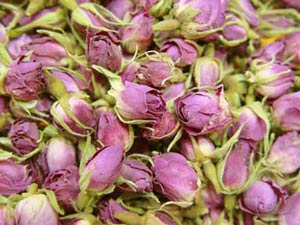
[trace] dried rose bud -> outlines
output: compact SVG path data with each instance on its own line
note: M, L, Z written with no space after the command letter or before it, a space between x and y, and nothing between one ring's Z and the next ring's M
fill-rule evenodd
M8 72L5 78L4 83L5 88L6 92L14 98L18 100L27 101L33 100L38 98L38 94L42 91L45 81L44 75L42 71L42 64L32 61L21 61L23 58L19 58L11 64Z
M285 36L283 40L285 44L284 53L284 58L287 59L292 58L291 62L288 63L290 63L292 68L297 69L299 69L300 67L300 56L299 49L300 45L299 40L300 36L300 32L296 32Z
M10 195L18 193L26 190L29 184L30 185L32 181L32 177L30 175L30 170L29 170L27 165L24 165L18 164L12 160L8 159L6 160L0 160L0 168L1 172L0 183L0 194L3 195Z
M251 55L251 59L260 59L266 61L270 61L273 59L277 60L275 61L280 61L283 59L283 55L285 47L285 43L281 40L279 40L265 46L257 51Z
M126 159L123 163L121 171L121 176L127 180L131 181L132 182L136 185L135 189L125 184L122 184L122 185L118 187L123 190L133 192L131 191L142 192L151 192L153 187L152 185L152 181L153 177L152 172L146 165L142 163L137 160Z
M15 225L14 217L13 216L13 212L10 211L13 211L8 209L11 209L5 206L1 206L0 209L0 224L3 225Z
M30 43L32 39L32 37L26 34L22 34L22 35L14 39L9 40L7 47L7 50L10 55L14 60L22 54L22 47Z
M188 65L190 65L194 63L196 59L198 54L197 50L193 45L182 39L178 38L172 38L174 39L167 40L163 45L160 50L160 51L165 52L170 56L175 63L176 66L180 67L184 67Z
M122 44L125 49L130 53L134 53L136 50L141 51L146 51L150 45L152 41L153 37L152 25L154 20L152 16L146 12L139 12L138 14L134 15L130 22L131 25L125 27L121 29L120 30L120 35L122 40Z
M121 145L114 145L112 146L108 146L98 150L88 161L84 170L83 174L89 174L90 180L88 185L88 189L98 191L104 190L114 183L117 179L120 174L122 165L124 151L124 147Z
M232 121L232 117L229 113L228 104L225 99L223 93L216 88L214 95L205 91L200 91L193 93L188 93L183 96L176 99L175 102L175 107L176 113L179 119L183 125L186 132L191 135L200 135L224 130L227 125Z
M272 106L275 118L277 121L279 125L281 130L286 131L294 131L292 130L300 131L300 110L299 106L300 102L300 91L284 95L275 101L274 101Z
M124 118L134 120L138 119L149 120L153 120L161 118L166 110L165 100L163 99L161 93L156 90L145 85L140 85L129 82L125 82L125 88L121 91L117 100L117 109Z
M253 183L247 191L245 191L239 201L240 208L244 211L251 214L256 215L266 215L275 214L275 211L279 204L280 200L284 201L288 194L280 188L275 182L269 179L264 178L262 181L257 181Z
M254 27L259 25L259 20L258 15L250 0L236 0L234 6L235 10L237 10L244 16L251 26L255 26Z
M120 205L114 200L112 199L107 200L109 201L100 202L99 207L99 216L102 222L106 224L107 224L110 222L116 224L120 224L120 221L115 218L114 215L116 213L125 213L129 211L127 210Z
M288 198L286 204L281 208L280 209L278 213L279 214L279 218L278 225L298 225L300 221L300 216L299 212L300 208L300 194L298 191Z
M300 8L300 2L297 0L282 0L283 2L287 4L287 6L292 7L299 10Z
M27 154L31 152L36 148L38 147L38 141L40 136L37 124L35 122L31 122L23 119L19 119L14 121L9 132L9 137L11 140L14 152L18 153L19 155L23 155Z
M224 204L224 196L221 194L217 194L213 186L211 185L209 185L204 188L200 189L200 194L205 204L205 207L209 209L220 208L222 208Z
M234 134L239 128L243 123L244 125L240 134L239 133L239 138L245 139L251 141L258 142L256 141L261 141L264 137L266 133L267 129L265 121L257 115L254 111L249 108L244 108L241 112L241 113L236 123L230 128L229 133L230 136L234 135Z
M118 38L111 32L109 32L102 31L92 34L88 33L86 42L87 40L86 56L89 63L91 65L96 64L94 65L99 65L103 67L112 71L116 71L120 70L121 66L122 55L121 50L119 46L120 42Z
M104 112L99 115L98 125L97 130L96 138L103 146L107 146L117 144L115 143L121 144L126 147L130 145L131 141L131 139L128 125L122 123L113 113L109 112Z
M125 81L134 82L138 68L138 64L136 63L130 63L120 75L121 78L124 85L127 82Z
M290 174L296 172L300 167L300 134L299 134L295 131L294 131L282 135L278 137L271 147L271 149L267 158L266 161L271 167L276 169L278 171L283 174Z
M133 12L134 8L134 5L131 0L111 0L106 7L107 7L107 9L111 11L115 15L121 19L123 19L125 15L129 14L129 13Z
M54 118L55 124L60 128L66 131L71 134L79 136L86 136L90 130L94 128L96 124L95 116L93 110L89 104L85 101L77 97L71 97L66 100L66 102L62 102L58 101L53 104L51 109L51 113Z
M164 154L153 156L154 165L152 169L154 173L154 187L156 191L162 194L167 198L172 201L193 201L197 191L198 187L198 178L196 173L192 167L187 164L187 160L181 155L177 153L164 153Z
M60 225L57 213L55 212L48 199L45 195L41 194L36 194L28 197L18 202L15 209L15 220L18 225L41 225L39 224L48 225Z
M80 190L79 189L79 185L78 183L79 179L79 175L78 168L75 166L68 166L63 169L59 169L50 173L46 178L43 185L43 188L51 190L55 193L58 202L68 211L72 211L73 207L73 203L76 201Z

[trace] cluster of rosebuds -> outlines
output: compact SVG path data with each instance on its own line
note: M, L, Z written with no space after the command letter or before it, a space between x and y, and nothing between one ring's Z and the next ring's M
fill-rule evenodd
M300 11L300 0L104 0L1 0L0 5L0 225L246 225L300 225Z

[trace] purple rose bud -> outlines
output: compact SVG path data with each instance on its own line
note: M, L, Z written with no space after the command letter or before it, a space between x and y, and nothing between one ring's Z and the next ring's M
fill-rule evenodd
M240 140L233 149L230 153L226 161L225 167L223 173L223 181L225 185L231 188L239 188L243 186L247 180L249 176L250 169L249 166L250 162L251 150L252 150L250 144L246 141Z
M299 108L300 100L300 91L284 95L275 101L274 101L272 106L275 118L279 124L281 130L286 131L294 131L292 130L300 131L300 106Z
M13 151L20 155L24 155L29 153L33 151L34 149L38 147L38 141L40 136L37 124L35 122L31 122L23 119L17 119L19 120L15 120L9 132L9 137L11 140L13 148Z
M9 159L5 160L0 160L0 168L1 172L0 183L0 194L3 195L10 195L18 193L26 190L26 189L31 183L32 179L30 175L30 171L29 171L27 166L25 165L17 164L12 160Z
M249 189L245 192L244 192L242 196L239 200L239 205L242 210L250 214L257 215L267 215L274 214L276 209L280 202L279 200L285 201L286 197L287 197L287 193L280 188L275 182L269 179L264 178L262 181L257 181L251 185Z
M294 74L292 70L287 66L279 62L267 63L263 65L258 65L254 60L251 66L251 73L248 72L248 80L252 83L257 85L256 89L257 93L263 96L268 96L269 99L274 99L279 97L287 93L289 89L293 86Z
M171 70L170 66L167 62L153 61L147 61L149 62L142 63L138 69L136 73L136 77L139 83L157 88L161 88L165 86L166 81L170 78L171 74Z
M120 75L121 78L124 85L127 82L125 81L134 82L138 68L138 67L137 63L130 63Z
M299 0L281 0L286 4L288 5L286 6L292 7L299 10L300 8L300 4Z
M295 130L294 132L290 132L278 137L276 141L273 144L270 151L266 161L272 168L274 168L283 174L290 174L296 172L300 167L300 134L298 134Z
M172 38L174 39L167 40L163 45L160 50L160 51L165 52L170 56L175 63L176 66L181 67L185 67L185 66L193 64L197 57L198 53L196 47L182 39L178 38Z
M279 211L279 221L278 225L298 225L300 221L300 213L299 215L300 207L300 194L298 191L288 198L288 199L286 203Z
M142 192L152 192L153 187L152 185L152 181L153 177L152 172L146 165L142 163L137 160L126 159L123 163L121 171L121 176L127 180L133 182L136 186L135 190L125 184L123 184L118 187L123 190L133 192L131 191Z
M134 53L136 50L141 51L146 51L150 45L152 41L153 37L153 33L152 28L154 19L153 18L149 13L145 12L139 12L138 14L134 15L130 22L131 25L125 27L121 29L120 28L120 33L122 41L122 44L126 50L130 53Z
M279 40L269 44L260 49L251 56L251 60L256 59L258 58L263 60L267 62L267 61L271 61L273 59L277 60L275 61L280 61L283 59L283 55L285 47L285 43L283 41Z
M178 97L183 93L185 92L185 83L183 82L179 83L173 83L168 85L164 90L163 94L163 98L167 101L174 99Z
M109 222L116 224L120 224L120 221L115 218L114 215L116 213L125 213L129 212L114 200L112 199L107 200L109 201L100 202L99 207L99 216L102 222L106 224L109 224Z
M206 208L211 209L218 208L222 208L224 203L224 196L220 194L217 194L213 186L211 185L209 185L204 188L200 189L200 194L205 204Z
M68 93L78 93L82 90L86 89L87 87L87 86L86 82L78 77L76 77L76 75L58 70L49 71L54 77L62 82L65 88ZM51 94L51 86L48 81L48 88Z
M134 5L131 0L111 0L106 7L107 7L107 9L111 11L115 15L121 19L123 19L125 15L133 11L134 9Z
M247 141L252 141L256 142L261 141L264 137L266 133L266 124L263 119L256 115L254 111L253 111L249 108L244 108L241 112L241 113L236 123L230 128L229 132L229 136L233 136L235 132L239 129L239 128L244 122L244 125L240 134L239 133L239 138L249 140Z
M166 139L171 137L174 136L179 128L179 124L174 114L168 111L166 111L161 118L157 120L153 123L150 125L152 129L145 129L143 133L143 135L146 139L153 140L157 140Z
M222 31L222 35L221 37L225 45L232 46L236 46L243 42L245 42L247 39L247 25L249 24L243 24L243 21L233 14L231 13L229 13L225 16L227 16L226 22Z
M28 197L18 202L15 209L15 220L18 225L42 225L40 224L47 225L60 225L57 214L52 207L48 199L45 195L41 194L36 194Z
M250 0L238 0L237 3L238 1L237 5L235 2L235 7L237 7L237 11L238 10L244 15L246 19L252 27L253 25L254 27L259 25L259 20L258 15Z
M193 72L193 74L196 84L198 87L203 86L215 86L216 83L220 80L222 71L222 64L220 60L216 58L208 57L202 57L197 59L194 65Z
M5 89L8 94L14 98L18 100L27 101L33 100L38 98L38 94L42 91L45 81L44 75L42 71L42 65L39 63L31 61L21 61L23 58L19 58L11 64L8 73L7 73L4 81Z
M125 82L125 88L121 91L117 100L117 108L122 116L128 119L134 120L137 119L149 120L154 119L158 119L162 117L166 110L166 105L161 93L156 90L145 85L140 85L129 82Z
M126 146L130 145L131 140L130 139L129 129L128 125L122 123L115 115L110 112L105 112L100 114L98 122L97 135L96 133L97 139L97 141L101 143L103 146L107 146L117 144L115 143L121 144L126 147Z
M40 156L39 162L45 174L51 173L57 170L60 170L65 168L69 166L75 166L76 164L76 155L75 148L72 142L68 140L63 137L53 137L48 142L46 147Z
M300 44L299 40L300 36L300 32L296 32L285 36L285 38L283 40L285 44L284 55L284 57L285 59L292 58L291 62L289 62L294 69L300 69L300 51L299 53Z
M75 166L70 166L63 169L60 169L53 172L48 175L45 180L43 186L43 188L51 190L55 193L58 202L68 211L72 211L73 207L72 206L73 204L76 200L80 191L78 182L79 180L79 175L78 168Z
M232 120L228 109L228 105L221 90L217 88L214 95L205 91L200 91L193 93L188 93L183 96L176 99L175 102L175 107L176 113L179 119L183 125L186 132L191 135L207 134L218 131L222 131Z
M197 191L198 187L198 178L196 173L192 167L188 165L187 160L181 155L177 153L164 153L164 154L153 156L154 165L152 169L154 173L154 187L156 191L162 194L167 198L172 201L193 201Z
M3 225L15 225L15 223L14 219L13 214L8 208L9 207L3 206L1 206L0 209L0 224Z
M22 35L16 38L9 41L7 47L8 52L13 59L15 59L21 55L22 53L22 48L23 46L28 44L32 41L32 37L27 35L28 34L22 34Z
M30 60L38 62L44 65L45 66L63 66L68 64L67 54L66 50L62 46L52 39L48 37L41 37L39 38L35 38L30 41L32 42L27 43L21 47L22 51L25 53L32 51L31 55Z
M159 212L158 212L154 215L158 218L159 218L160 221L164 223L162 224L169 225L176 225L178 224L174 222L172 218L165 213Z
M115 145L111 146L108 146L98 150L96 152L88 161L84 170L84 173L90 173L90 180L88 185L88 189L99 191L101 191L107 188L115 182L120 174L121 170L124 152L124 147L121 145Z
M96 125L95 116L93 110L89 104L85 101L79 98L75 97L70 97L68 100L68 105L63 105L59 102L55 102L52 106L51 113L53 115L55 124L60 128L67 131L69 133L74 135L83 136L87 135L90 130ZM64 107L69 107L65 109Z
M194 148L190 138L188 136L184 136L180 141L180 153L185 156L188 160L193 161L197 160L197 154L205 156L209 156L211 154L215 151L215 147L211 140L205 137L201 136L199 136L195 137L197 143L197 147L195 150ZM196 152L199 151L201 152Z
M92 34L88 33L87 36L87 43L86 56L88 61L90 65L96 64L101 66L112 71L118 71L121 67L122 54L119 46L120 42L119 39L111 32L102 31Z

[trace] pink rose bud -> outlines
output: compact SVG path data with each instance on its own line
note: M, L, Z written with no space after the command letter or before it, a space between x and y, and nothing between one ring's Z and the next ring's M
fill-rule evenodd
M8 94L14 98L18 100L24 101L28 101L37 99L40 92L41 92L45 82L45 78L42 70L42 66L40 63L32 61L22 61L22 58L17 59L17 60L10 64L8 73L6 75L4 82L5 89Z
M300 207L300 194L298 191L288 198L286 204L281 208L280 209L278 213L279 215L279 220L278 225L298 225L300 221L300 213L299 215Z
M268 215L276 213L275 211L280 202L279 200L285 201L286 197L287 197L287 193L281 189L281 187L271 180L266 178L261 181L257 181L251 185L249 189L245 191L239 201L240 208L244 211L251 214L256 215Z
M149 13L145 12L140 12L133 16L133 17L130 22L130 25L129 25L125 27L120 30L120 35L122 40L122 44L126 50L130 53L134 53L136 50L141 51L146 51L150 45L152 41L153 37L153 34L152 27L154 19L153 18Z
M115 15L121 19L123 19L126 14L131 13L134 9L134 5L131 0L111 0L106 7L107 7L107 9L111 11Z
M97 135L96 133L97 141L100 142L103 146L107 146L117 144L121 144L125 147L129 145L131 141L130 138L129 129L128 125L122 123L113 113L109 112L103 112L105 113L100 113L98 122Z
M13 216L13 212L10 211L8 207L4 206L1 206L0 209L0 224L3 225L15 225L14 217Z
M216 90L214 94L204 91L200 91L193 93L187 93L183 96L176 99L175 102L175 107L176 113L179 119L183 125L186 132L191 135L209 134L210 133L224 130L227 125L233 120L229 112L228 105L223 95L222 91Z
M142 163L137 160L126 159L123 163L121 171L121 176L127 180L131 181L132 182L136 185L135 190L131 187L125 184L122 184L122 185L118 187L123 190L133 192L131 191L142 192L151 192L153 187L152 182L153 177L152 172L146 165Z
M26 34L22 34L22 35L16 38L12 39L10 39L7 46L7 50L11 57L14 59L18 58L22 53L22 47L28 44L32 41L32 37Z
M165 153L160 155L156 155L153 157L154 165L152 169L154 173L154 187L156 191L162 194L167 198L172 201L193 201L194 198L198 189L198 178L196 173L192 167L188 164L186 159L181 155L177 153Z
M97 191L101 191L107 188L111 185L116 181L120 174L124 155L124 147L121 145L114 145L112 146L108 146L98 150L88 161L84 170L83 174L90 173L90 180L88 185L88 189Z
M24 155L29 153L31 152L38 147L38 141L40 137L38 128L36 123L35 122L31 122L27 120L21 119L19 119L14 121L13 125L12 125L8 135L11 140L13 148L13 151L20 155Z
M149 120L153 120L158 119L162 117L166 110L166 105L161 93L156 90L145 85L141 85L129 82L126 82L124 89L120 92L119 97L117 100L117 108L119 112L124 118L134 120L138 119Z
M299 69L300 67L300 54L298 50L299 50L300 44L299 40L300 36L300 32L294 32L296 33L292 33L286 36L285 36L283 40L285 44L284 53L284 58L287 59L292 59L290 63L292 68L297 69Z
M167 40L163 45L160 50L163 52L165 52L171 57L177 67L184 67L188 65L190 65L194 63L196 59L198 54L197 49L193 45L182 39L178 38L172 38L174 39Z
M121 224L119 220L117 220L114 216L115 213L125 213L129 211L127 210L117 203L115 200L111 199L110 200L102 202L100 202L99 207L99 216L102 222L106 224L109 224L109 222L116 224Z

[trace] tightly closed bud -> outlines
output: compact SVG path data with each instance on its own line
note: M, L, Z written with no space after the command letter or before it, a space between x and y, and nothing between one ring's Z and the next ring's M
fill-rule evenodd
M155 121L154 123L150 124L151 129L145 129L143 133L143 135L146 139L153 140L157 140L166 139L171 137L174 136L179 128L179 123L175 117L176 116L172 113L168 111L166 111L161 118Z
M162 194L167 198L172 201L193 201L194 198L198 189L198 178L196 173L192 167L188 165L187 160L181 155L177 153L164 153L166 154L157 155L153 157L154 165L152 169L154 173L154 187L156 191Z
M254 27L259 25L259 20L258 15L250 0L234 0L233 3L233 7L244 16L249 24Z
M129 129L128 125L122 123L113 113L109 112L104 112L99 115L98 125L97 132L97 141L99 141L103 146L107 146L117 144L121 144L125 147L129 146L131 141L131 138L129 133Z
M188 93L183 96L176 99L175 102L175 107L176 113L179 119L183 125L185 130L188 134L196 136L197 135L208 134L213 132L220 131L224 130L227 125L233 120L229 113L228 105L221 90L216 89L214 94L204 91L200 91L193 93Z
M38 147L38 143L39 137L40 137L38 128L36 123L21 119L19 119L14 121L13 125L12 125L9 133L9 137L11 140L13 147L14 152L15 152L20 155L24 155L29 153L33 151L34 149Z
M79 185L78 183L79 179L79 175L78 168L75 166L68 166L63 169L59 169L49 174L46 178L43 185L43 188L51 190L55 193L58 202L68 211L72 211L72 207L78 196L80 190L79 189Z
M37 195L32 195L18 202L16 207L15 210L15 219L17 224L20 225L58 225L60 224L58 218L58 216L52 207L48 199L45 195L41 194L35 194Z
M115 15L121 19L123 19L125 15L126 15L134 10L134 6L131 0L111 0L106 7L107 7L107 9L111 11Z
M102 222L106 224L109 224L109 222L116 224L120 224L120 221L115 218L114 215L116 213L125 213L129 211L127 210L120 205L115 201L116 200L111 199L110 200L102 202L100 202L99 207L99 216Z
M89 104L85 101L79 98L75 97L70 97L70 98L55 102L52 106L51 113L54 118L55 124L60 128L67 131L68 133L79 136L86 136L90 130L92 130L96 123L94 114L93 110Z
M142 163L137 160L126 159L123 163L121 171L121 176L127 180L131 181L132 182L136 185L135 190L131 187L125 184L123 184L118 187L123 190L133 192L131 191L142 192L152 192L152 181L153 177L152 172L146 165Z
M240 208L245 212L255 215L268 215L276 213L275 211L281 201L285 201L286 197L287 197L287 193L280 188L276 183L269 179L264 178L262 181L257 181L251 185L247 191L243 193L242 197L239 201Z
M69 166L75 166L76 164L76 157L75 148L72 142L68 140L63 137L54 137L49 140L45 149L40 156L40 158L39 162L45 174L51 173L57 170L63 169Z
M279 211L279 221L278 225L298 225L300 221L300 213L299 215L300 207L300 194L298 191L288 198L288 199L286 203Z
M202 57L197 59L194 65L193 71L193 75L196 83L198 87L203 86L215 86L216 83L221 79L222 75L222 64L220 60L216 58L206 57Z
M249 176L250 170L250 164L251 148L250 144L246 141L241 140L237 143L235 147L230 153L227 159L226 160L225 166L222 177L223 181L225 185L231 188L240 188L244 185L247 180Z
M267 164L271 167L276 169L278 171L283 174L288 174L296 172L300 167L300 134L298 134L295 130L294 132L290 132L278 137L276 141L273 144L269 153L269 155L266 160Z
M103 31L92 34L89 33L87 36L87 43L86 56L88 61L90 65L96 64L101 66L112 71L118 71L121 67L122 54L119 46L120 42L116 36L111 32L108 32Z
M131 25L125 27L120 30L121 40L122 38L122 44L126 50L130 53L134 53L136 50L141 51L146 51L150 45L152 41L153 37L153 33L152 29L153 21L154 20L152 16L146 12L139 12L138 14L134 15L130 22Z
M269 44L260 49L251 56L251 59L258 59L256 58L263 60L267 62L272 60L273 59L277 60L275 61L280 61L283 59L283 55L285 47L285 43L283 41L279 40Z
M0 209L0 224L3 225L15 225L15 223L14 219L13 214L8 208L9 207L1 206Z
M174 39L167 40L163 45L160 50L163 52L165 52L171 57L174 62L176 66L181 67L185 67L185 66L193 64L197 57L198 53L196 48L191 44L182 39L178 38L172 38Z
M157 88L161 88L165 86L166 81L170 78L171 74L171 70L170 65L166 62L153 61L149 61L142 64L141 65L138 69L136 73L136 77L139 83Z
M88 161L84 170L83 174L89 173L90 177L90 180L88 185L88 189L98 191L104 190L114 183L117 179L120 174L122 165L124 151L124 147L121 145L114 145L112 146L108 146L98 150L96 152Z
M62 46L52 39L47 37L42 37L38 38L35 38L31 40L32 41L22 46L21 48L24 54L28 53L28 52L32 51L32 53L30 57L30 60L38 62L45 66L64 66L68 64L67 52L66 51L63 46Z
M22 53L22 47L28 44L32 41L32 37L26 34L22 34L22 35L14 39L12 39L8 42L7 49L8 52L13 59L15 59L19 57Z
M7 159L9 160L0 160L0 168L1 172L0 183L0 194L3 195L8 195L15 194L20 192L25 191L29 184L31 183L32 179L29 173L30 173L28 166L24 165L17 164L12 160Z
M41 92L44 85L45 80L44 75L42 71L42 64L32 61L20 61L23 59L19 58L11 64L8 72L5 78L4 83L6 92L14 98L18 100L27 101L33 100L38 98L38 94Z
M300 131L300 106L299 108L300 100L300 91L284 95L275 101L274 101L272 106L275 118L279 124L281 130L286 131L294 131L292 130Z
M263 96L268 96L269 99L274 99L279 97L287 93L289 89L293 86L294 74L292 70L287 66L279 62L270 63L266 63L262 65L258 65L254 60L251 66L251 72L248 72L248 80L252 83L257 85L256 89L257 93Z
M153 120L158 119L162 117L166 110L166 105L164 100L162 97L161 93L156 90L145 85L140 85L129 82L125 82L125 88L121 91L117 100L117 108L119 112L124 118L133 120L138 119L149 120Z
M248 140L249 141L255 141L253 142L261 141L264 137L266 133L267 129L266 124L263 119L258 116L254 111L249 108L244 108L241 112L241 113L236 123L230 128L229 133L230 136L233 136L236 131L238 130L240 126L244 123L244 125L240 134L239 133L239 138Z

